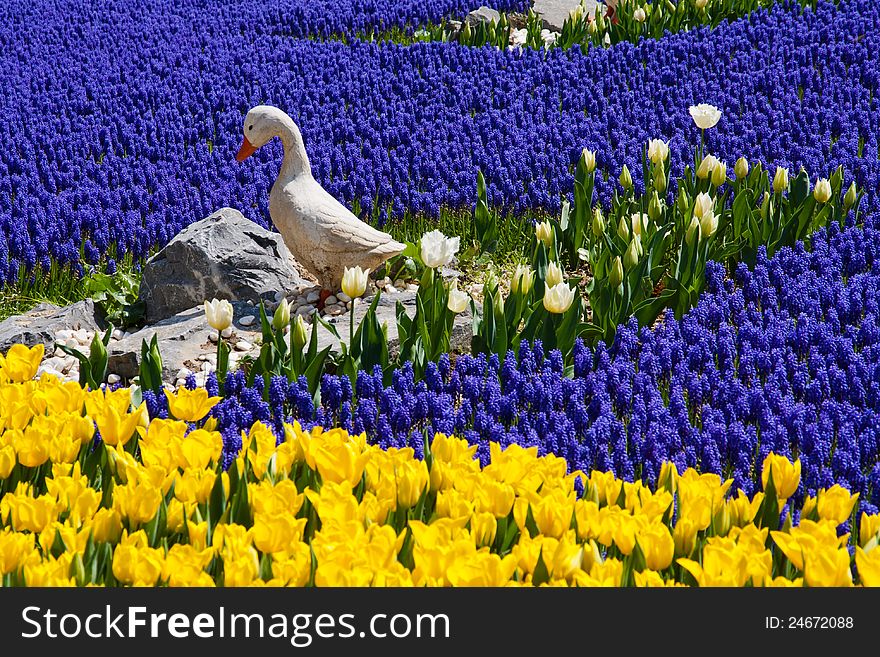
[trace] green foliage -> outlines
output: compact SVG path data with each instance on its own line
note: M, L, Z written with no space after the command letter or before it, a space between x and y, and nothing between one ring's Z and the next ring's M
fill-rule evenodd
M92 299L103 313L107 321L117 326L130 326L139 322L143 317L145 309L143 302L138 300L139 278L133 273L120 270L113 275L97 272L92 274L84 279L83 284L84 293L87 297Z
M110 341L113 329L111 324L102 339L97 331L91 343L89 355L84 354L76 348L70 348L59 343L56 346L69 355L76 357L79 362L79 384L83 387L87 386L92 390L97 390L106 381L107 375L108 357L107 346Z

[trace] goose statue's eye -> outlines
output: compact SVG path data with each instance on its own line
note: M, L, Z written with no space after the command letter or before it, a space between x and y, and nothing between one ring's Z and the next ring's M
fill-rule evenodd
M252 125L248 126L248 130L251 131L253 129L253 125L251 124Z

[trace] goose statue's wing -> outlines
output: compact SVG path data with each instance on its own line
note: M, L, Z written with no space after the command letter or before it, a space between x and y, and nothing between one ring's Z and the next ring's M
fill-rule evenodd
M334 252L368 252L385 247L404 247L394 241L389 235L374 228L363 222L322 188L323 194L315 195L310 204L310 212L318 227L324 235L325 244Z

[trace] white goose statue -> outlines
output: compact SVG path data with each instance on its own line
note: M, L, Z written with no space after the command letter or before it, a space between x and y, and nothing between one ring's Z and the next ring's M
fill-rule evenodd
M271 190L269 200L270 216L294 258L316 277L322 288L321 301L339 291L344 267L356 267L373 270L388 259L401 253L406 247L387 234L364 223L331 195L314 179L300 130L288 115L276 107L261 105L250 110L245 117L243 144L235 157L240 163L276 136L282 140L284 156L278 177Z

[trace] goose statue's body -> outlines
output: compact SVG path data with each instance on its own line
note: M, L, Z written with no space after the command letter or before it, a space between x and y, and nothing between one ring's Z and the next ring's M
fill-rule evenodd
M388 259L401 253L406 247L387 234L364 223L331 195L313 177L300 130L289 116L278 108L267 106L257 106L249 111L244 121L244 141L235 159L242 161L277 135L283 143L284 156L278 177L271 190L269 200L270 217L295 259L317 278L324 296L339 290L344 268L358 266L372 271Z

